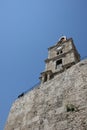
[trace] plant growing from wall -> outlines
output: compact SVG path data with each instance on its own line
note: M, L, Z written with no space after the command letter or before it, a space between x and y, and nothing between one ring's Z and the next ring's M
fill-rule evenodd
M72 104L67 104L66 107L66 111L69 112L74 112L76 109L74 105Z

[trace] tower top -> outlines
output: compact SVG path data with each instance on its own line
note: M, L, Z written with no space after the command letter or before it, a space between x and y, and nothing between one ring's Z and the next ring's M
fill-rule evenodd
M42 83L43 83L51 79L56 75L62 72L66 69L70 68L73 65L80 61L80 56L75 46L72 38L67 39L67 37L65 36L61 36L63 37L60 37L57 43L53 46L48 48L48 57L45 61L46 66L45 67L45 71L41 73L41 75L40 79Z
M67 39L67 37L66 36L62 36L59 38L59 42L66 41Z

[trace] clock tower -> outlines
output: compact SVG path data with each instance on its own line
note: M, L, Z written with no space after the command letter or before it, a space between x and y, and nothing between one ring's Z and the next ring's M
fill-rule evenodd
M45 71L41 73L40 79L42 83L46 82L46 81L50 80L56 75L71 67L73 65L79 62L80 60L80 56L75 46L72 38L67 39L66 36L62 36L59 40L55 45L48 48L48 57L45 61Z

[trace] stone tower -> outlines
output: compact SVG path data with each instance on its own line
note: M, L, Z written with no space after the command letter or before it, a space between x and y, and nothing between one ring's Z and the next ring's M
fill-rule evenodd
M73 65L80 61L80 56L77 50L76 49L75 44L74 46L73 40L72 38L68 39L67 40L66 36L62 36L59 40L57 44L56 42L56 45L52 46L53 47L48 48L48 57L45 61L46 64L45 71L41 73L41 77L40 78L42 82L47 82L45 81L49 80L57 74L64 71L64 70L69 68Z
M68 39L64 36L59 39L58 43L48 49L48 58L44 61L46 62L46 66L45 71L41 73L41 78L40 76L41 83L36 86L33 90L29 91L26 93L22 93L18 98L13 104L10 111L8 118L6 123L5 130L87 130L87 60L80 61L80 56L76 49L74 44L72 38Z

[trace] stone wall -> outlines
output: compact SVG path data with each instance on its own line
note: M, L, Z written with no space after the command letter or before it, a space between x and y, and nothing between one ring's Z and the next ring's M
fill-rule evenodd
M56 76L52 79L44 83L41 83L38 87L27 93L22 97L17 99L13 104L11 109L6 123L5 130L87 130L87 60L84 60L82 61Z

